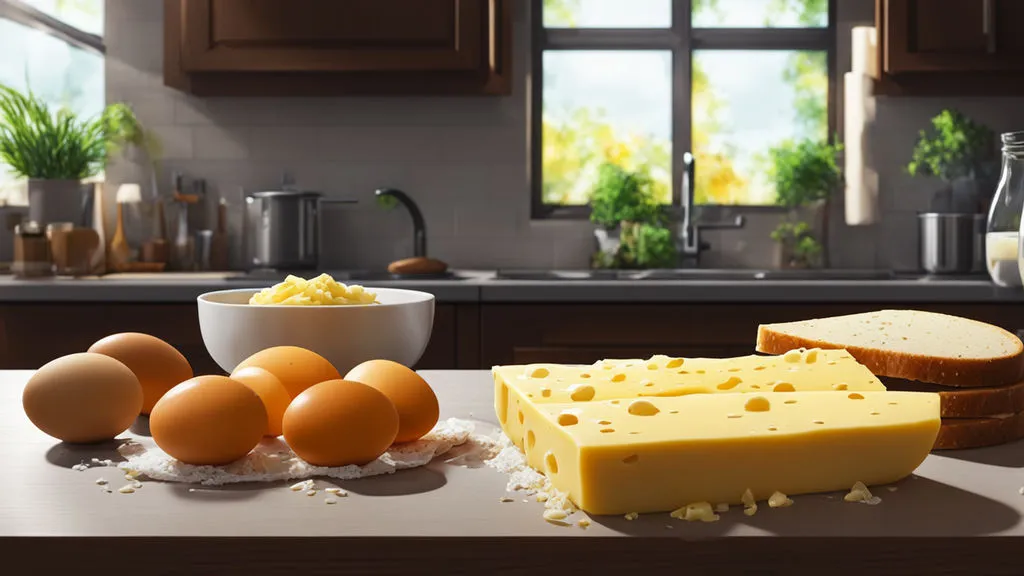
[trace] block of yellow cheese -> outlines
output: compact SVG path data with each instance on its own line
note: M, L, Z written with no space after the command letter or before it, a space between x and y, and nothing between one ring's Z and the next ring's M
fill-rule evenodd
M518 416L519 406L524 403L584 402L637 397L671 397L703 393L742 393L782 391L885 390L884 385L865 367L844 350L811 350L793 350L785 355L771 356L752 355L734 358L698 358L686 359L657 355L645 360L636 359L604 360L591 365L538 364L499 366L493 368L496 410L507 435L522 449L522 431ZM514 418L504 417L510 409Z
M939 431L939 397L932 393L888 392L870 372L842 350L809 350L776 357L753 356L730 359L683 359L656 356L646 360L609 360L589 365L538 364L494 367L496 413L507 436L523 450L530 466L546 474L555 488L567 493L576 505L590 514L617 514L668 511L699 502L738 504L749 489L756 499L766 499L777 491L790 495L848 489L858 480L868 485L892 482L909 475L928 455Z

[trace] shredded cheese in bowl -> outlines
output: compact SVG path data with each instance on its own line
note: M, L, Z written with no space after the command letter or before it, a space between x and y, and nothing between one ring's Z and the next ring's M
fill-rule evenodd
M358 285L347 285L337 282L329 274L323 274L308 280L292 275L287 276L283 282L262 290L250 297L249 305L291 305L296 306L357 305L378 304L377 295Z

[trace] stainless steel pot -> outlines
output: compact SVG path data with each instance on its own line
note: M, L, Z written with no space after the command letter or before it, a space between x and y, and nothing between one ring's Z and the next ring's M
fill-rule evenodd
M351 200L325 200L319 192L281 190L253 192L245 197L246 268L268 268L284 270L303 270L316 269L319 263L320 247L320 222L322 205L328 203L356 203Z
M970 274L985 272L985 238L986 218L985 214L961 213L923 213L918 215L919 223L919 251L921 268L930 274Z

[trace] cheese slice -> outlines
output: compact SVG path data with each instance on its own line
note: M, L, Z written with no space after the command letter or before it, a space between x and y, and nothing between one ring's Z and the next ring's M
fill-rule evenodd
M543 473L581 509L592 514L669 511L697 502L738 504L748 488L760 500L778 491L787 494L845 490L859 481L869 484L893 482L909 474L926 458L939 432L939 395L921 392L890 392L865 368L843 350L796 350L781 356L751 356L728 359L686 359L655 356L647 360L633 359L606 360L590 365L537 364L493 367L496 412L505 433L525 453L530 466Z
M745 491L750 489L756 499L768 499L776 490L787 495L846 490L859 481L869 485L892 483L908 475L928 456L940 428L939 397L933 393L867 391L863 392L804 392L753 394L705 394L676 397L639 398L579 403L521 404L522 445L530 466L546 474L556 489L566 492L578 507L591 514L617 514L668 511L696 502L740 504Z

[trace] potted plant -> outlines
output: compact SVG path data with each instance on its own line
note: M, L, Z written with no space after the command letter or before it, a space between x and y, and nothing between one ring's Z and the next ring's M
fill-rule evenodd
M915 177L938 177L944 184L933 200L932 211L987 213L988 194L982 194L981 190L994 189L994 186L979 185L979 181L991 181L995 168L993 157L995 139L992 131L984 125L975 122L957 110L946 109L931 119L931 133L921 130L913 151L911 160L906 167L907 173Z
M615 164L606 162L599 167L597 183L590 197L591 214L589 220L599 226L595 231L598 247L592 260L593 268L654 268L673 267L675 260L675 245L670 231L665 225L665 217L655 196L653 181L645 169L630 172Z
M830 199L842 183L842 175L836 157L842 146L823 140L806 139L799 142L787 141L769 151L771 163L770 175L775 184L777 193L776 203L788 209L787 215L771 235L778 245L778 266L783 267L808 267L816 265L827 266Z
M42 224L59 221L79 222L82 217L83 203L83 180L97 175L103 170L110 153L122 145L130 143L145 147L148 139L130 108L122 103L111 104L96 118L84 119L67 109L52 110L45 102L30 92L26 94L0 84L0 158L15 175L28 179L29 203L29 218Z

